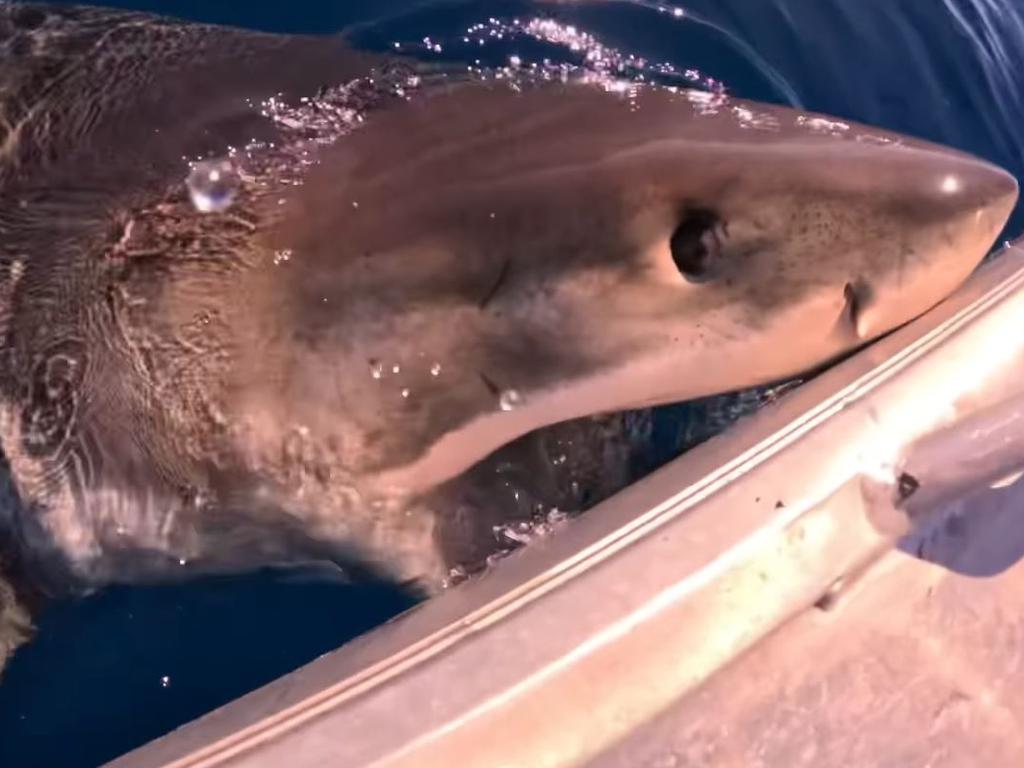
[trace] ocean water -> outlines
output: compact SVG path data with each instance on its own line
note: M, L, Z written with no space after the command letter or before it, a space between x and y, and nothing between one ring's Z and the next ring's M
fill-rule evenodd
M649 2L509 2L415 3L404 0L293 0L287 3L239 3L232 0L123 0L107 4L277 32L329 32L360 23L359 40L383 48L395 41L414 47L426 36L443 47L436 55L449 61L480 59L497 65L512 55L579 59L579 52L508 32L514 19L551 18L588 34L611 49L668 64L673 72L692 74L699 86L722 87L736 96L802 107L880 126L957 147L989 159L1024 179L1024 0L689 0L678 7ZM0 767L78 768L98 765L318 656L414 604L414 598L387 584L347 586L328 570L267 570L247 576L209 578L185 585L110 589L85 599L51 605L41 617L39 637L17 654L0 685ZM680 405L654 411L652 432L657 464L699 438L707 407ZM484 46L462 42L465 28L481 23L488 39ZM1006 230L1007 237L1024 232L1024 209L1018 207Z

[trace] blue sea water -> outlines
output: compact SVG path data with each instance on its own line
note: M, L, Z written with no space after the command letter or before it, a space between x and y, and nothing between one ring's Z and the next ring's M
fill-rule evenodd
M459 46L463 28L490 18L553 17L594 35L606 45L714 78L736 96L793 105L885 127L970 151L1024 176L1024 0L686 0L681 16L653 2L509 2L414 3L407 0L292 0L287 3L241 3L228 0L111 0L107 4L277 32L325 32L384 18L360 32L364 42L385 47L393 40L445 39L444 58L486 55L498 63L511 54L529 55L531 42L512 38L490 43L483 54ZM267 571L247 576L211 578L187 585L110 589L89 598L50 606L41 618L39 637L16 655L0 687L0 767L78 768L98 765L316 657L413 604L413 598L388 585L347 586L326 572ZM655 420L655 437L671 444L680 410L664 409ZM1024 210L1019 206L1005 232L1008 237L1024 232Z

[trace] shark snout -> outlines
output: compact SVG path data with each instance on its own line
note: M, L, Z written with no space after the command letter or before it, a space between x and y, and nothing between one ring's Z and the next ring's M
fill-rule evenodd
M935 194L942 200L948 200L953 210L962 213L961 222L973 217L974 231L967 228L967 245L973 245L975 240L980 241L982 249L987 249L1004 226L1018 198L1019 189L1017 180L1002 168L970 157L944 173L938 168Z
M867 341L912 319L942 301L964 281L989 251L1003 228L1018 198L1018 185L1013 176L998 167L976 159L944 156L942 162L926 163L913 191L907 193L906 204L917 210L897 254L895 264L873 276L854 275L844 286L844 311L857 336Z

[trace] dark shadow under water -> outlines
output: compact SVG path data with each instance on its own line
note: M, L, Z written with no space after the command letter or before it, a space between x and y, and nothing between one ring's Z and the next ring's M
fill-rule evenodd
M389 584L346 584L327 569L269 570L243 576L206 578L183 584L141 588L113 587L87 598L50 604L39 618L37 638L16 654L0 685L0 766L7 768L56 768L98 765L151 740L318 657L416 604L413 596Z

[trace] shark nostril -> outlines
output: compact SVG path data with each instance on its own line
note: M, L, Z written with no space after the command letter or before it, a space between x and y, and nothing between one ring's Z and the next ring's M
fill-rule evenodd
M685 211L681 220L672 234L669 245L673 261L680 274L690 282L705 282L713 276L714 268L721 255L721 240L720 233L724 233L724 226L719 217L714 211L702 208L690 208Z
M859 300L856 289L852 283L847 282L844 286L843 294L844 296L844 306L842 315L852 327L856 328L858 316L860 311Z
M844 301L844 306L841 317L859 334L862 330L860 326L865 309L869 306L873 293L871 287L861 280L845 283L843 291Z

